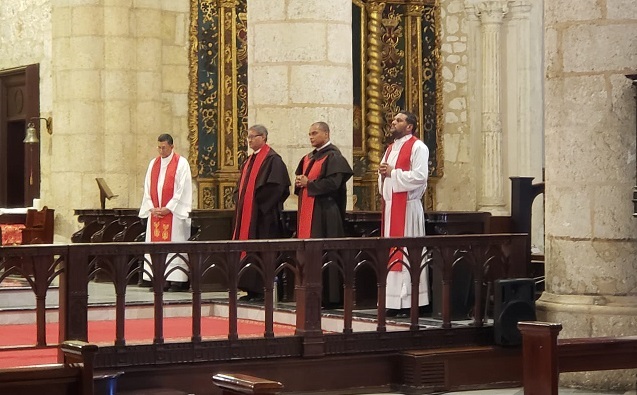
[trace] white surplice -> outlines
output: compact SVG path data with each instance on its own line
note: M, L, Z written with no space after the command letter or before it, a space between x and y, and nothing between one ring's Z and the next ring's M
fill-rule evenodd
M192 186L191 171L187 159L180 155L176 171L173 197L165 206L173 213L171 242L182 242L189 240L191 229L191 221L188 215L192 209ZM144 194L138 216L142 218L149 218L153 205L150 193L151 179L151 172L156 159L150 161L145 179ZM174 152L165 158L161 158L161 165L157 185L159 202L161 202L164 182L168 165L173 158ZM177 265L187 271L187 263L179 257L173 258L174 254L168 254L166 262L170 262L166 268L167 272ZM168 276L167 281L185 282L189 279L186 274L180 270L175 270ZM145 258L143 280L151 280L146 272L151 272L150 265L146 262L151 260L150 255L146 254ZM151 223L150 218L147 222L145 241L151 243ZM181 255L187 258L186 253Z
M422 199L427 186L429 152L427 146L420 140L415 141L412 147L410 161L410 171L405 171L395 168L400 150L404 143L410 139L412 135L407 135L395 141L386 161L392 168L391 177L386 177L383 181L380 175L378 180L379 192L385 201L383 236L388 237L392 216L391 204L393 192L408 192L406 208L405 229L404 233L405 237L425 236L425 220ZM391 309L411 308L411 280L408 270L403 266L401 271L390 271L387 276L386 297L386 307ZM420 279L418 303L420 307L429 304L428 285L428 270L423 270Z

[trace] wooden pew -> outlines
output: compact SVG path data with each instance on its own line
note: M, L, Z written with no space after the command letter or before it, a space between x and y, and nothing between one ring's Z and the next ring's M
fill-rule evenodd
M534 322L519 322L518 327L523 335L523 383L525 395L558 395L558 389L559 373L566 372L593 371L637 368L637 336L621 337L603 337L562 339L558 341L558 335L562 328L562 324L556 323Z
M283 390L283 385L279 382L269 380L243 374L228 374L220 373L213 376L213 381L215 385L222 389L222 395L238 395L242 394L259 395L279 394Z
M67 341L60 345L60 351L63 355L63 363L0 369L0 394L20 395L45 394L50 395L94 395L93 382L94 358L98 348L94 345L77 341Z

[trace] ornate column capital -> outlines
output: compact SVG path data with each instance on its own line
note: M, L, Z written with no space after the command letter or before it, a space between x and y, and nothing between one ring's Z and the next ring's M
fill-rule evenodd
M491 1L485 1L477 4L477 8L478 14L483 24L498 24L502 23L504 17L508 11L508 1L502 1L495 0Z
M371 1L365 4L369 13L373 13L376 12L381 14L385 7L385 2L379 1Z
M405 13L409 16L420 17L424 14L425 7L424 5L416 4L412 4L408 5L407 13Z
M532 8L532 4L528 1L524 0L517 0L515 1L509 1L508 7L510 11L512 18L519 19L525 19L529 18L529 15Z

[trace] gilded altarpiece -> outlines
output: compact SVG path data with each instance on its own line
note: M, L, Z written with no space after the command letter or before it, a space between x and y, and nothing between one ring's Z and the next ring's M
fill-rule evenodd
M239 168L247 156L247 57L247 42L246 19L247 0L199 0L191 2L190 61L189 122L191 148L189 160L198 184L198 208L233 208L232 196L239 174Z
M439 9L433 0L412 0L394 1L352 0L353 32L354 128L353 132L354 164L354 209L359 210L379 210L376 172L390 135L389 128L391 120L398 110L406 109L415 113L419 120L419 136L430 149L430 185L426 196L427 208L432 209L435 201L435 181L443 175L441 132L440 86L437 82L440 68L438 34ZM191 146L190 161L199 185L198 208L232 208L232 192L239 174L238 169L247 156L247 73L246 0L200 0L192 2L191 17L191 80L189 114Z

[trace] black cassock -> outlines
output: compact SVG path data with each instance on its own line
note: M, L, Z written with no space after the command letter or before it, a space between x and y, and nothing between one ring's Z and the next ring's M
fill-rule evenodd
M311 160L319 160L325 157L319 177L308 183L307 188L308 195L314 197L314 203L311 228L311 238L319 238L340 237L344 236L343 223L345 214L347 197L346 182L352 177L353 172L349 164L335 145L331 144L319 151L314 151L309 154ZM295 172L296 176L303 174L303 160L302 158ZM311 161L305 173L306 176L313 164ZM300 188L295 188L295 194L300 195Z
M239 185L235 188L234 199L236 204L235 219L234 239L238 239L239 225L244 221L250 221L248 239L274 239L283 237L283 230L281 220L283 205L290 193L290 181L287 167L280 156L271 147L257 174L253 196L245 196L245 186L243 196L239 196ZM262 278L256 270L252 269L244 272L239 281L239 289L260 294L264 291ZM248 199L252 199L251 218L242 218L243 205ZM244 162L241 170L243 174L243 167L252 166L254 154ZM247 182L252 168L248 167L245 176L245 180L239 180Z
M344 236L344 228L343 224L345 215L347 198L346 183L353 175L352 168L335 145L331 144L318 151L316 150L309 154L312 160L319 160L326 157L324 161L318 178L309 182L306 188L308 195L314 197L314 205L312 215L311 238L331 238ZM323 305L342 305L342 281L336 268L331 267L323 272ZM304 159L301 160L294 174L299 175L303 174L303 167ZM309 172L313 164L311 160L306 171L305 176ZM295 194L301 195L300 188L295 188Z

